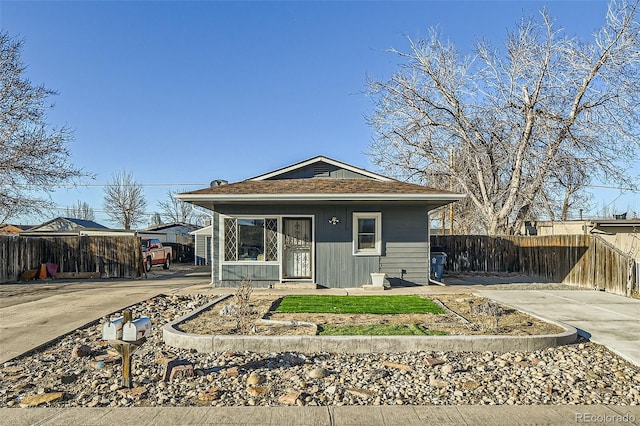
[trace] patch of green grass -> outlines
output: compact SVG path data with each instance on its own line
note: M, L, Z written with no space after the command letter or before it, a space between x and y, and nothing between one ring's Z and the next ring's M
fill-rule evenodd
M342 296L320 295L291 295L283 298L275 312L288 313L325 313L348 314L445 314L444 310L439 306L430 300L416 295L374 296Z
M448 333L436 330L430 330L418 324L403 325L381 324L375 324L373 325L339 325L341 326L326 325L320 326L318 330L318 335L333 336L345 336L349 335L366 336L386 336L397 335L404 336L447 335Z

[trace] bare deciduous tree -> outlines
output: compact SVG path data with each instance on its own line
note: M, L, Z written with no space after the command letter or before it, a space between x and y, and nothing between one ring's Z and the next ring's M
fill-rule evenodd
M161 211L161 215L166 221L171 223L176 222L190 223L191 218L193 211L193 205L182 201L173 196L178 193L170 190L167 193L167 199L157 203Z
M93 221L95 218L95 214L93 209L85 202L78 200L76 205L72 207L68 207L66 210L67 217Z
M0 223L24 213L44 213L52 204L47 196L58 186L87 175L72 165L69 160L68 143L74 138L72 133L67 127L55 128L46 123L46 110L52 107L46 99L58 93L41 85L35 87L24 75L26 67L19 56L24 41L10 37L6 32L0 32Z
M162 218L160 214L161 213L156 212L152 214L150 226L160 225L163 224Z
M495 48L485 41L477 42L473 56L463 56L434 29L426 40L411 41L409 52L391 50L405 62L388 81L370 81L369 85L375 108L369 119L376 136L369 153L376 165L393 170L396 177L467 193L471 209L466 214L479 219L488 234L518 233L524 221L532 218L544 203L566 217L574 199L591 179L635 185L624 168L624 161L638 159L640 143L640 25L637 18L638 0L631 3L614 0L609 6L604 27L594 34L593 42L588 44L564 34L544 10L538 18L523 19L514 31L508 34L504 48ZM451 152L455 158L453 167L448 163Z
M161 217L170 223L179 222L200 225L204 224L205 216L194 209L192 204L179 200L174 196L180 192L176 191L168 191L166 200L158 202L158 206L161 210ZM185 192L186 190L181 191Z
M111 182L104 188L104 207L107 214L113 222L122 226L127 230L141 222L146 215L145 210L147 204L142 185L136 181L132 175L125 171L121 171L113 175Z

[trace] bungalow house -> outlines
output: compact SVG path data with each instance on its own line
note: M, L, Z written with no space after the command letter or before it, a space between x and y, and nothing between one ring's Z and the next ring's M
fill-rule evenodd
M31 228L33 226L31 225L18 225L7 224L3 225L0 225L0 235L16 235Z
M58 217L31 228L26 231L20 233L21 236L35 237L48 236L111 236L135 235L135 231L119 230L110 229L94 221L67 217Z
M208 188L179 194L176 198L212 210L211 246L212 284L219 286L236 286L242 279L250 279L256 287L266 287L286 283L290 285L307 285L334 288L345 288L371 284L371 273L385 273L390 284L429 285L429 211L461 199L463 195L403 182L319 155L311 159L235 183L216 181Z
M204 227L190 233L194 238L194 259L195 265L210 265L212 253L211 254L212 228L210 224Z
M190 234L200 228L199 226L181 222L175 222L173 223L154 225L138 231L139 237L159 238L162 243L176 243L188 245L192 245L194 242L194 237Z
M634 218L629 219L625 218L606 218L583 220L555 221L544 221L528 222L525 226L524 234L544 236L549 235L573 235L578 234L591 235L595 235L604 240L625 254L636 259L640 267L640 218Z

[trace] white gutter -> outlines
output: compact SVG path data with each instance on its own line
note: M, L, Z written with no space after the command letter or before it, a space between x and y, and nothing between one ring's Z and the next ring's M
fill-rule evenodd
M451 201L458 201L466 197L462 194L447 193L443 194L347 194L343 193L333 194L324 194L304 193L302 194L194 194L180 194L175 196L182 201L240 202L261 201L271 201L269 200L297 202L298 201Z

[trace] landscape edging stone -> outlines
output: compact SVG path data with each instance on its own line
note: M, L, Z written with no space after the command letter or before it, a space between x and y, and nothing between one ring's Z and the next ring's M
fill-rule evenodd
M394 352L447 351L491 352L532 351L568 344L577 341L578 332L576 327L517 309L522 312L564 329L562 333L548 335L520 336L494 335L426 336L277 336L205 335L182 332L175 327L209 309L216 304L232 296L228 294L221 296L186 315L166 324L163 328L163 341L169 346L186 349L193 349L203 353L243 351L258 352L276 352L287 351L341 353L390 353Z

